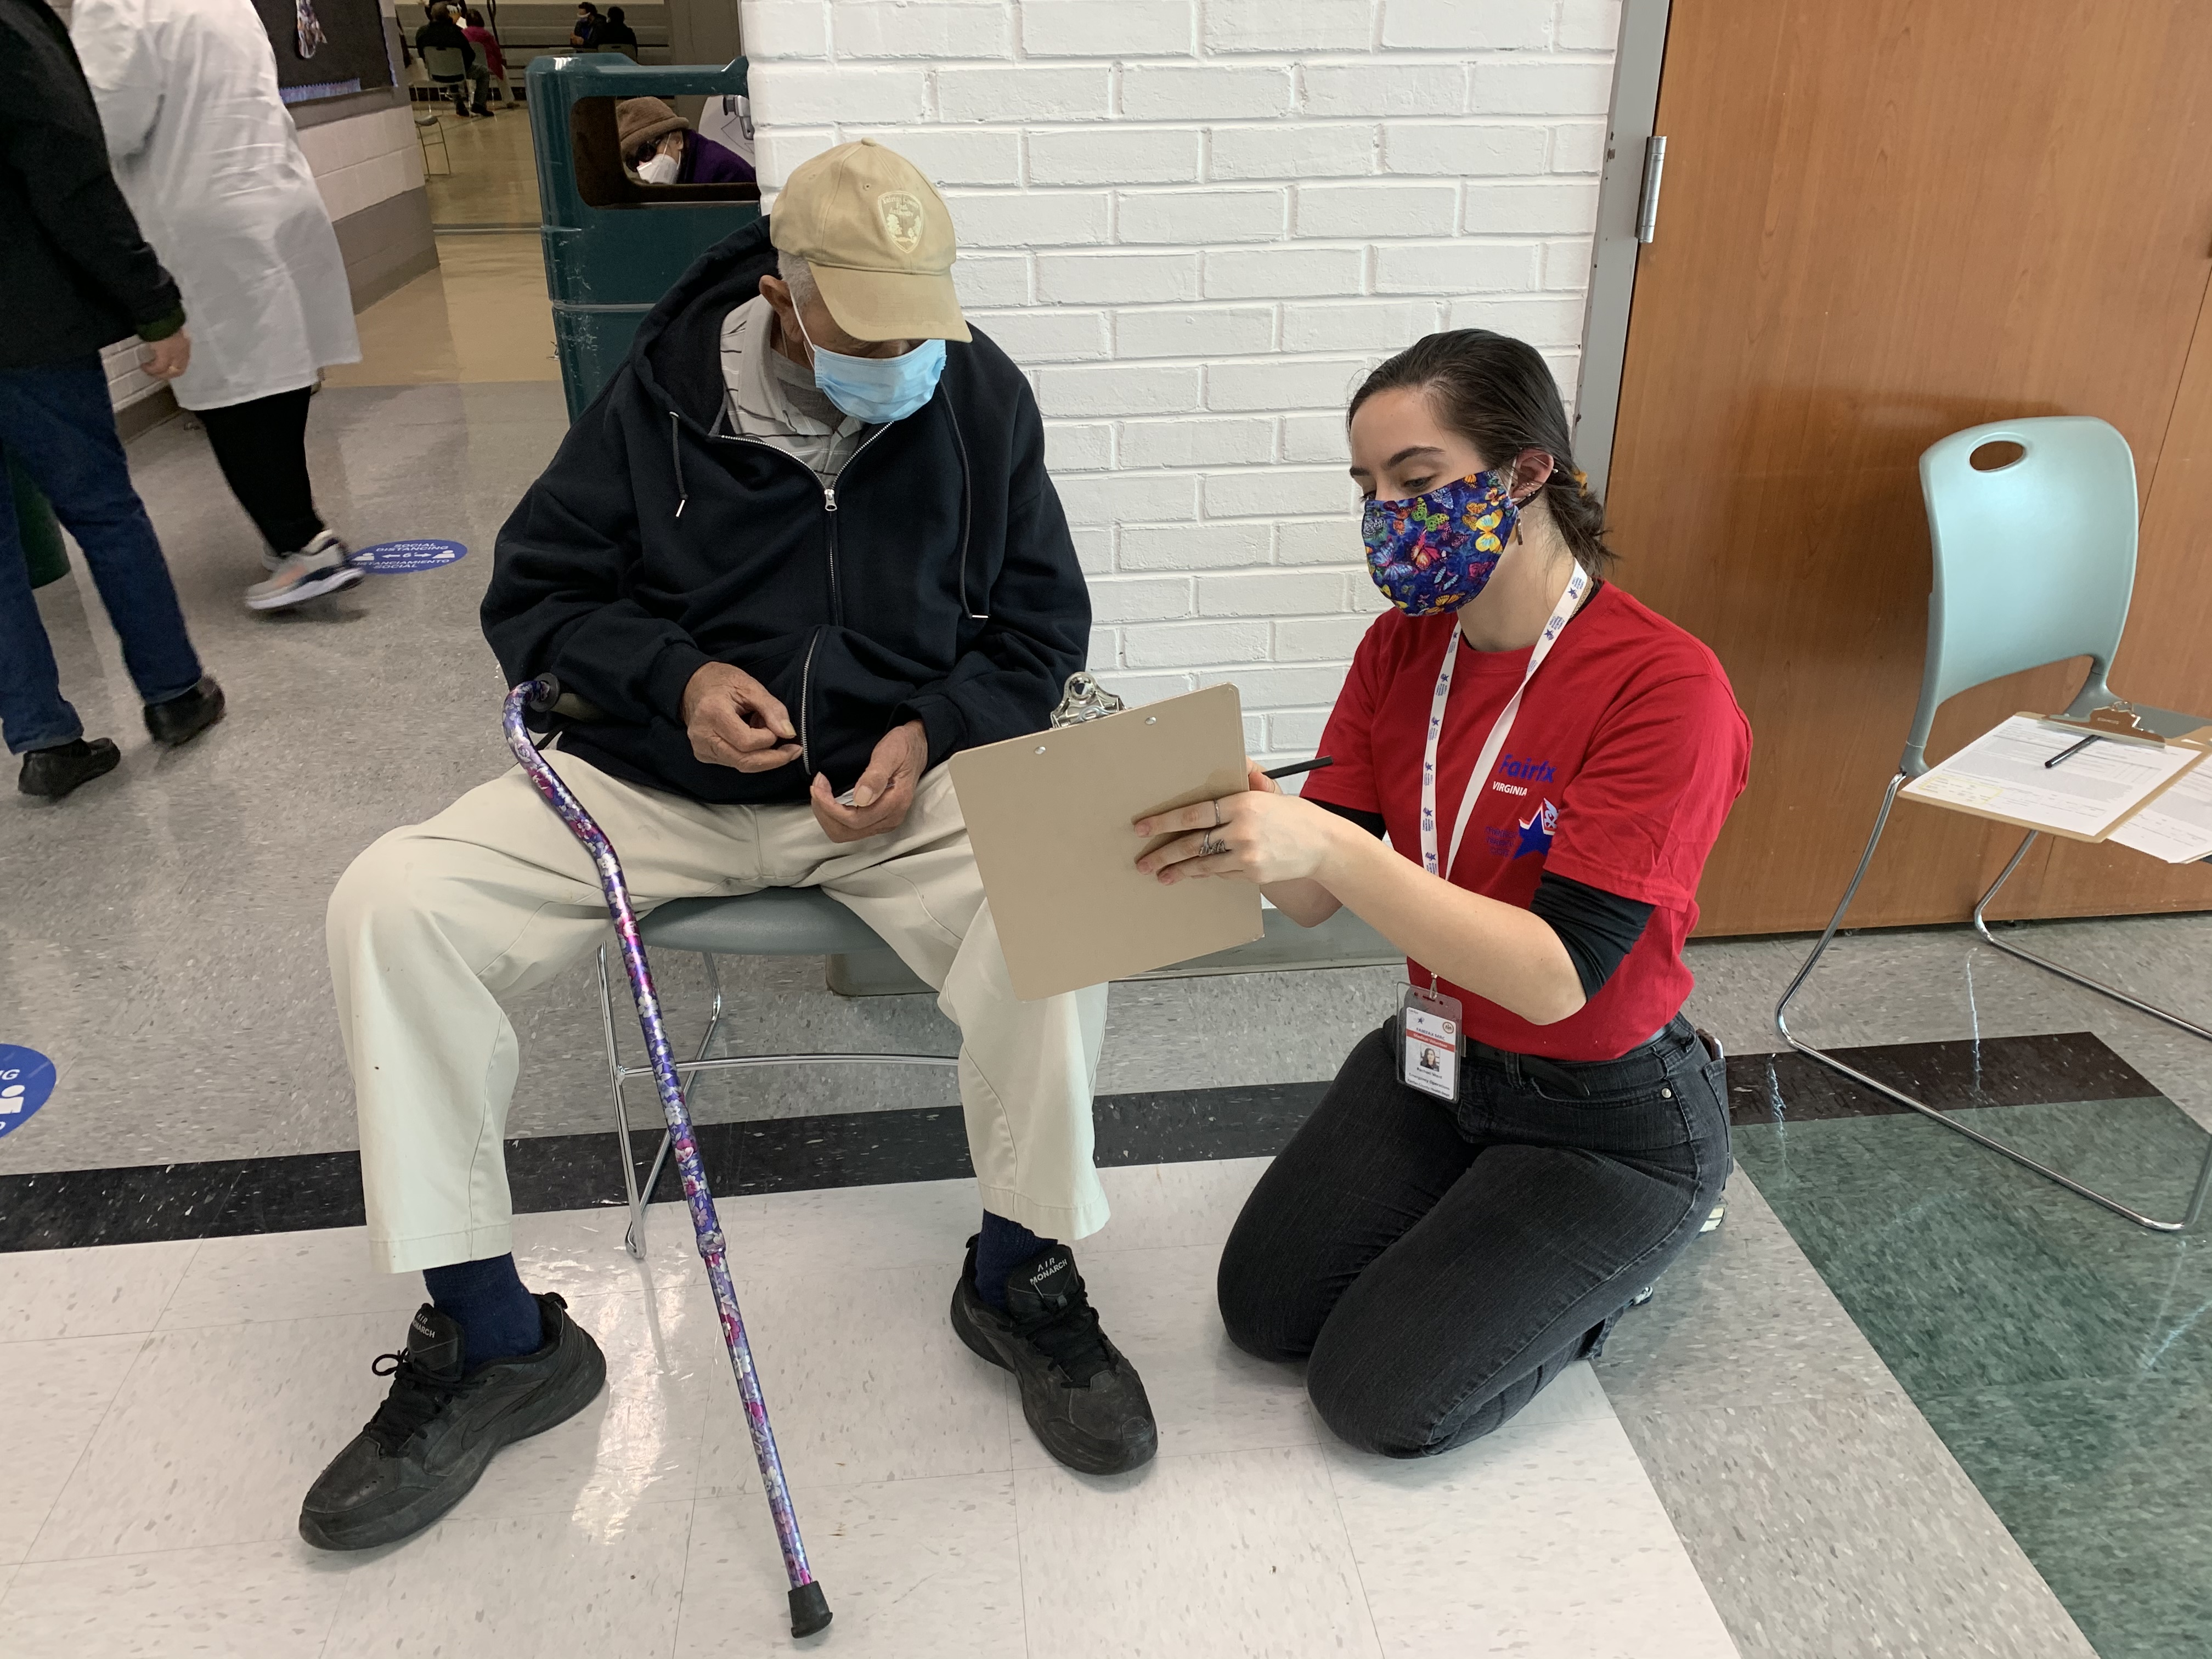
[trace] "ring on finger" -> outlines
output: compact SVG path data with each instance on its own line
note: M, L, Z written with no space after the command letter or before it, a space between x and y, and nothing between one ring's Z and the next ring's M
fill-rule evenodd
M1201 837L1199 849L1200 856L1213 856L1226 853L1229 849L1225 844L1218 842L1210 830Z
M1224 821L1222 815L1219 800L1216 799L1209 803L1212 806L1213 813L1213 822L1210 828L1216 830L1223 827Z

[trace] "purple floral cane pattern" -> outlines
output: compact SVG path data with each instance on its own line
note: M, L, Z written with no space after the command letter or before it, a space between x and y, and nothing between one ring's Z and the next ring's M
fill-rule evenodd
M726 1265L726 1243L704 1174L621 865L610 841L533 744L524 723L526 708L551 701L553 687L542 679L517 685L508 695L504 709L504 733L524 772L590 855L599 876L619 942L655 1076L701 1256L705 1263L790 1583L794 1589L813 1580Z

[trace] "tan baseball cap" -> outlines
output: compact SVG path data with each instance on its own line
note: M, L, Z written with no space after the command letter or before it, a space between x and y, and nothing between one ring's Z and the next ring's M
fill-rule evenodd
M850 334L860 339L937 338L969 341L950 273L957 252L950 214L934 188L911 162L870 137L832 149L804 162L791 173L770 214L771 240L777 250L805 258L833 318Z

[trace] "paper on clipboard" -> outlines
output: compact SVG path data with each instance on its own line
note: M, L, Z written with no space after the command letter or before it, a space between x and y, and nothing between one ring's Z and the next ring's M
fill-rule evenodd
M2212 767L2199 767L2187 773L2112 833L2109 840L2171 863L2191 862L2212 857Z
M1034 1000L1149 970L1256 939L1263 933L1259 893L1247 883L1206 879L1164 885L1134 868L1148 845L1132 832L1133 820L1149 814L1239 792L1247 787L1240 699L1234 685L1223 686L959 753L951 761L951 775L1018 997Z
M2081 727L2021 714L2009 718L1903 788L1909 798L2084 842L2100 842L2203 758L2204 749L2186 742L2163 743L2089 732ZM2094 734L2095 740L2055 767L2044 764Z

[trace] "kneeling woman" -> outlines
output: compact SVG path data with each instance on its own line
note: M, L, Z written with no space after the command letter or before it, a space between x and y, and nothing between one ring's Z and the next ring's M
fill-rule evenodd
M1394 605L1365 634L1321 744L1335 763L1289 796L1253 771L1250 791L1139 822L1139 834L1186 831L1139 860L1160 879L1243 878L1306 927L1347 905L1407 953L1411 974L1400 1012L1350 1053L1322 1104L1256 1185L1224 1251L1218 1298L1231 1337L1255 1356L1310 1362L1307 1385L1320 1415L1348 1443L1392 1456L1435 1455L1493 1430L1601 1340L1613 1320L1697 1235L1729 1171L1723 1071L1680 1012L1693 981L1681 957L1703 863L1745 778L1750 734L1720 665L1705 646L1607 582L1601 511L1573 469L1560 398L1546 364L1527 344L1478 330L1431 336L1374 371L1350 406L1351 471L1369 497L1363 532L1372 574Z

